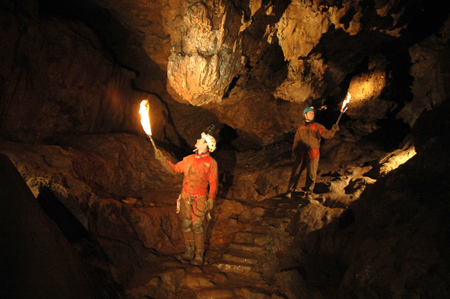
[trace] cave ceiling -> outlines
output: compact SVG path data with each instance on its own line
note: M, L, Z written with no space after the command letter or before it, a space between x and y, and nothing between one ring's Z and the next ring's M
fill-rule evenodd
M132 88L153 97L157 103L160 122L155 135L174 144L192 143L200 132L211 123L231 127L243 143L264 146L280 140L287 133L293 133L302 119L301 111L307 106L313 105L317 108L326 105L329 109L323 114L331 119L325 125L331 125L339 114L340 105L348 92L352 94L352 104L344 120L359 133L356 139L369 135L380 129L380 119L400 119L405 124L410 124L423 109L423 105L407 105L413 101L410 47L437 32L447 18L448 12L442 11L431 2L419 1L322 1L318 0L300 1L203 1L85 0L68 3L50 0L38 0L38 13L41 17L80 21L92 31L115 64L132 73ZM433 21L421 22L433 14ZM171 121L173 126L170 130L166 127Z

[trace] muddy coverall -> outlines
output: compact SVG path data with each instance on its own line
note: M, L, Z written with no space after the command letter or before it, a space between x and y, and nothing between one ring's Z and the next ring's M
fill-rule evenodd
M194 154L188 156L176 164L172 163L166 159L167 163L171 166L176 173L184 173L183 185L182 190L179 217L180 217L183 234L186 245L195 245L195 252L200 253L204 252L205 233L205 226L206 202L209 198L214 201L217 193L218 183L218 168L216 160L209 155L209 151L200 155Z
M297 186L301 174L306 167L307 173L304 191L311 193L313 192L316 178L320 155L319 151L321 138L329 139L334 137L336 130L327 130L323 125L314 122L312 123L306 122L298 127L295 136L292 150L292 154L296 157L290 178L288 187L288 191L294 191Z

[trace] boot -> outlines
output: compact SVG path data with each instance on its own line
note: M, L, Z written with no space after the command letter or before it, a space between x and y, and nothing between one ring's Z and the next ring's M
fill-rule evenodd
M201 266L203 265L204 252L197 252L199 253L195 253L195 257L194 260L191 261L191 264Z
M314 193L308 192L305 197L307 201L308 200L311 203L316 204L320 204L319 201L316 200L315 197Z
M180 261L192 261L194 258L194 245L186 245L186 252L182 254L176 255L175 258Z
M285 197L290 199L291 197L292 199L292 195L293 191L289 190L287 190L285 194Z

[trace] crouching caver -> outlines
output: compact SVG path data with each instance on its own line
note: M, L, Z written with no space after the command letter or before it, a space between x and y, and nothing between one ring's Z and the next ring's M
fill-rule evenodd
M187 156L180 162L173 164L163 155L161 151L157 150L156 157L167 171L173 174L178 173L184 173L183 185L180 197L180 209L178 214L180 218L186 249L185 253L176 256L176 259L190 261L195 265L203 265L205 236L205 219L208 212L213 208L213 204L217 193L218 181L218 168L216 160L210 156L210 152L214 151L216 147L216 141L210 134L202 133L195 145L195 154Z

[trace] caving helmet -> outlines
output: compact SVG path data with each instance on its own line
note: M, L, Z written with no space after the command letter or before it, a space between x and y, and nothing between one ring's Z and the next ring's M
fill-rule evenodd
M307 112L311 111L315 112L315 110L313 106L311 106L306 108L305 108L303 112L304 116Z
M213 152L216 148L216 141L214 137L204 132L201 134L201 138L205 140L208 146L209 150L209 152Z

